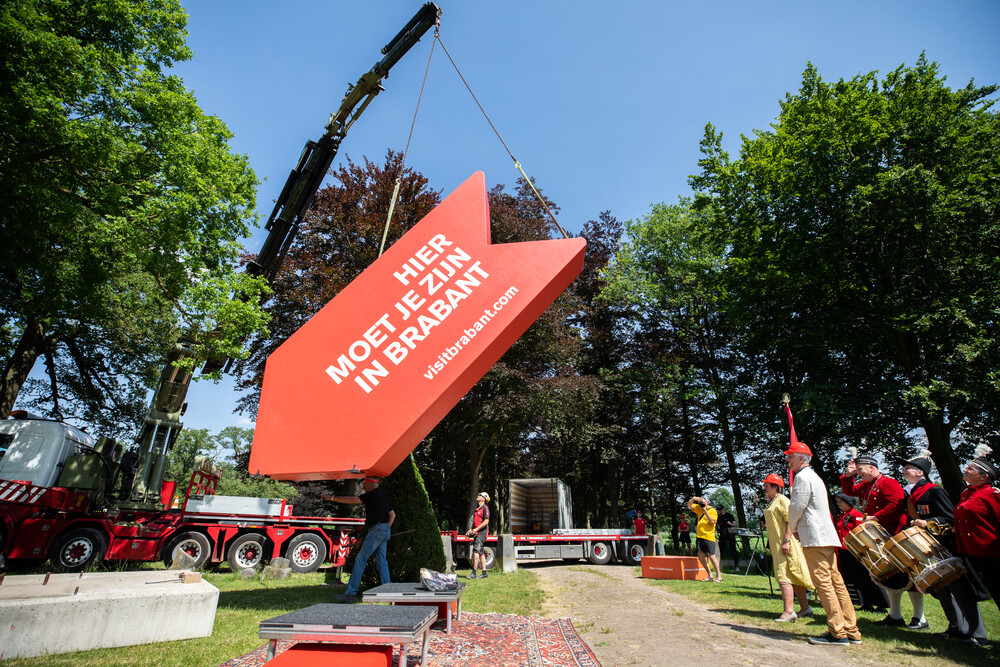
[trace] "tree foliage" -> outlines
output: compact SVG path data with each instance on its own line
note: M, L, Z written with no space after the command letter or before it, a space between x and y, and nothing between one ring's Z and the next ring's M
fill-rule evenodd
M177 0L85 2L81 0L13 0L0 7L0 91L0 311L4 320L0 340L5 372L0 389L0 415L6 416L39 356L45 359L47 381L26 386L31 398L53 416L82 417L113 431L135 421L144 391L159 377L156 363L182 331L200 334L198 348L203 358L213 353L239 354L241 338L263 327L264 319L256 304L262 285L234 270L241 237L248 236L257 181L245 157L230 152L230 132L218 118L204 114L178 77L165 73L174 62L191 57L185 42L186 17ZM234 292L248 294L248 301L230 298Z
M737 159L721 149L721 134L708 125L702 147L701 173L691 180L704 204L714 206L731 245L733 302L744 336L742 344L759 380L781 383L808 400L806 408L818 416L816 439L845 440L889 453L907 449L904 433L922 428L945 485L953 492L962 486L952 442L956 428L971 436L997 426L995 407L1000 401L1000 342L995 331L1000 304L1000 229L997 212L1000 178L1000 120L991 108L996 85L949 89L936 64L921 56L913 67L901 66L879 80L876 71L833 83L824 81L814 66L807 66L799 91L787 94L772 129L743 138Z

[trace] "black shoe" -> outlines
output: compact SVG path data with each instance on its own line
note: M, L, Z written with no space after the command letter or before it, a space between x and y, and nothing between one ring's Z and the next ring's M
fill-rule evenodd
M967 637L962 640L964 644L971 646L978 647L984 647L988 646L987 640L974 637Z
M906 627L907 629L912 630L924 630L929 628L929 623L925 620L922 621L916 618L912 618L910 622Z
M808 640L810 644L827 645L841 645L845 646L850 644L850 640L846 637L838 639L828 632L820 636L812 637Z
M935 636L944 639L949 639L960 638L960 636L956 629L950 627L943 632L935 633Z
M488 576L486 571L484 570L479 576L479 578L487 578Z
M856 638L852 638L848 637L848 640L851 645L861 645L863 642L861 637Z
M474 579L478 578L478 575L477 575L475 570L468 575L467 576L468 579Z
M333 595L333 599L339 602L352 604L360 602L362 596L358 595L352 595L341 593L337 593Z
M874 625L882 626L897 627L903 627L907 626L906 621L902 618L897 619L887 615L884 619L874 622Z

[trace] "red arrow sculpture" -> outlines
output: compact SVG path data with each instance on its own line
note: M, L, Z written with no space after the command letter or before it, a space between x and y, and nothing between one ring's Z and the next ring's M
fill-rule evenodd
M586 241L578 238L492 245L484 173L476 172L277 349L267 361L248 470L285 480L338 479L388 475L522 334L582 270Z

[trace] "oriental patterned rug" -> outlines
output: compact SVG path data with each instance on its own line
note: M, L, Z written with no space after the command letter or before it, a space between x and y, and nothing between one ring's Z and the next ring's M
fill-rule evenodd
M428 648L428 667L601 667L590 647L581 638L569 619L555 619L498 614L480 614L463 612L460 623L453 620L451 636L444 634L445 624L443 620L436 623L431 630ZM264 665L266 645L225 663L221 667L259 667ZM417 667L420 663L420 641L408 645L407 667ZM277 652L282 653L295 643L291 641L277 641ZM398 664L398 645L396 647L392 665Z

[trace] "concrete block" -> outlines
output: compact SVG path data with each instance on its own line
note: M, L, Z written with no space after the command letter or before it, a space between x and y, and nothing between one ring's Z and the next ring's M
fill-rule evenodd
M0 659L45 655L211 636L219 595L218 589L190 572L142 571L136 572L6 576L0 586Z
M498 536L496 556L503 573L517 572L517 566L514 546L513 535L509 534L503 534Z

